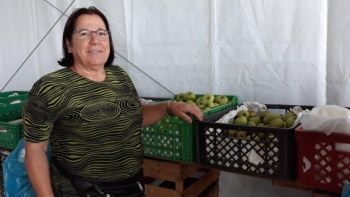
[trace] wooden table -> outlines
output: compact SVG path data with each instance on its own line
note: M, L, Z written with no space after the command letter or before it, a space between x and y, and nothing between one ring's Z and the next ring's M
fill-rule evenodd
M157 197L161 196L174 197L198 197L196 196L214 197L218 197L218 186L220 171L218 170L204 168L198 164L194 163L185 163L168 161L152 158L145 158L143 166L144 170L146 193L147 197ZM301 190L310 191L314 197L340 197L340 194L314 189L313 187L301 184L294 181L289 181L275 180L267 179L271 181L272 185ZM197 179L189 177L196 172L201 172L205 174ZM165 181L159 185L152 184L157 179ZM205 192L208 194L203 195L204 190L212 190ZM249 175L244 175L259 178L263 178Z

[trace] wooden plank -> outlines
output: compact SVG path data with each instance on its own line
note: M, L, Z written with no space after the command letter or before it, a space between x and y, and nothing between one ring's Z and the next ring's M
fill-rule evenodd
M175 182L175 189L179 191L183 191L184 189L184 182L182 181L178 181L180 182Z
M175 182L183 181L186 178L195 172L200 166L197 164L193 163L187 164L189 163L184 163L165 161L156 160L154 159L144 158L143 168L144 170L144 176Z
M184 180L185 179L191 175L199 169L202 167L198 164L194 163L192 164L185 164L180 167L181 169L181 175L180 180Z
M165 188L154 186L147 184L145 184L146 192L146 196L149 197L181 197L181 192L179 191Z
M144 159L143 167L144 171L144 176L146 176L164 180L167 180L175 182L178 181L180 172L180 166L176 163L167 162L154 160L150 159Z
M181 197L195 197L197 196L203 191L212 183L217 179L219 178L220 171L216 170L210 170L210 171L201 177L194 183L181 193Z
M218 197L219 195L219 191L218 180L217 180L215 185L209 192L204 195L204 197Z
M314 189L312 187L300 184L294 181L282 181L272 180L272 185L274 185L284 187L295 189L302 190L310 190Z

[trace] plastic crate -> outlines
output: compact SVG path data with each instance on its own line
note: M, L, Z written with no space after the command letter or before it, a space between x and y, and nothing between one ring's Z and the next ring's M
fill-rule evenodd
M0 92L0 104L6 104L20 102L28 99L28 91L10 91L8 92Z
M230 172L284 180L291 180L296 179L297 173L297 154L295 135L294 130L296 126L289 128L274 128L270 127L242 125L219 123L215 123L220 118L234 108L232 108L209 116L204 118L204 120L197 123L197 162L203 166ZM226 134L228 130L236 130L245 131L253 136L251 138L262 133L265 136L270 136L270 138L266 137L259 141L235 137L230 137ZM283 105L265 104L270 112L283 114L296 105ZM251 154L256 155L261 158L260 162L255 164L249 160ZM299 106L305 109L312 109L314 106Z
M23 125L22 121L20 122L10 122L13 121L18 120L22 118L22 113L20 112L15 112L17 113L12 113L6 116L1 116L0 119L0 147L3 148L14 149L19 141L23 136Z
M2 164L3 162L7 157L11 151L12 150L0 148L0 172L2 172Z
M24 91L13 91L9 92L1 92L0 95L0 118L4 116L8 116L9 114L14 113L21 112L23 103L24 102L28 100L28 92ZM12 95L17 95L15 96L10 96Z
M0 197L5 197L5 191L4 180L2 171L0 171Z
M142 130L142 137L144 152L145 156L158 158L175 161L186 162L195 162L196 158L196 131L196 123L197 121L195 117L191 115L192 120L191 124L180 118L171 114L169 114L161 120L154 124L148 127L144 127ZM229 102L226 104L212 109L203 113L204 117L209 115L214 114L222 110L229 108L238 104L238 96L231 96L227 95ZM197 95L196 94L197 98L204 95ZM172 99L174 102L176 95Z
M319 189L326 190L334 192L341 193L344 183L350 183L350 135L340 134L335 133L328 136L324 132L310 131L304 131L301 125L296 128L295 131L298 149L298 177L297 181L303 184L312 186ZM345 150L339 150L343 145L347 146Z
M156 102L160 102L170 100L173 98L167 98L153 97L139 97L147 100L151 100Z

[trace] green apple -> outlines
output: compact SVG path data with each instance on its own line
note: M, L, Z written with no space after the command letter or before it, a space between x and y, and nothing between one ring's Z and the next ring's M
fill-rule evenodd
M176 100L176 101L180 102L178 101L184 101L184 93L179 93L178 95L177 93Z
M228 130L228 136L231 137L235 137L238 131L236 130Z
M196 94L190 91L189 91L185 93L184 96L184 101L193 100L191 101L196 101Z
M262 111L260 114L260 117L262 121L269 113L270 115L270 111Z
M259 123L260 125L261 121L260 116L258 116L252 117L250 115L248 121L251 121L256 122L254 123L258 126Z
M158 132L161 133L165 133L166 131L166 127L163 125L159 125L158 128Z
M286 114L286 115L295 116L297 115L293 112L291 110L290 112L289 110Z
M289 128L293 126L297 118L296 116L291 116L293 117L289 117L286 122L286 128Z
M247 124L247 118L244 116L240 116L242 117L238 117L238 118L234 120L234 124L245 125Z
M256 123L254 121L250 121L246 124L249 126L256 126Z
M202 110L206 109L205 108L205 106L203 105L198 105L198 107Z
M264 139L265 138L265 134L263 133L259 133L258 135L260 139Z
M214 102L208 100L208 101L205 102L204 105L206 108L214 108L215 106Z
M283 123L283 119L282 121L280 114L276 113L270 113L263 119L263 123L266 125L269 125L270 122L276 119L280 119Z
M260 142L259 145L260 147L264 147L265 145L265 143L264 142Z
M217 103L214 103L214 107L216 107L221 106Z
M289 114L285 114L281 116L281 117L284 122L287 121L288 118L294 116Z
M260 141L260 138L257 136L255 136L253 140L256 141ZM247 136L246 138L247 140L251 140L251 136Z
M207 103L205 102L209 101L214 102L215 97L214 96L213 94L207 94L203 95L203 99L202 97L203 102Z
M278 142L278 140L275 136L274 134L269 133L267 139L268 142Z
M186 103L192 105L197 106L195 102L191 100L187 100Z
M196 99L196 104L199 105L201 104L199 103L203 103L202 102L203 97L200 97Z
M245 131L239 131L236 133L236 137L241 138L246 138L247 134L247 132Z
M204 109L203 108L203 112L211 110L212 109L208 107Z
M260 123L256 125L258 126L262 126L262 127L266 125L264 123Z
M279 118L273 120L269 123L269 127L272 127L283 128L284 124L283 120Z
M274 134L269 133L267 139L269 141L273 141L275 138Z
M218 95L220 96L216 96L214 100L214 102L219 104L221 106L222 105L226 105L224 104L228 103L228 98L227 97L223 95Z
M257 115L255 111L250 109L249 111L248 109L249 117L256 117Z
M199 101L197 104L196 102L197 106L201 105L205 105L205 102L203 101Z
M244 116L247 120L249 118L249 114L247 110L242 110L238 112L236 116L239 117Z

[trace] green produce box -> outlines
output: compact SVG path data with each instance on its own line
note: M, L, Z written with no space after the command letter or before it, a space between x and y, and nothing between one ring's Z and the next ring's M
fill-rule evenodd
M24 91L12 91L10 92L1 92L0 95L0 120L3 116L7 116L12 113L17 113L22 111L22 107L23 103L24 102L28 100L28 92Z
M163 118L163 119L152 125L142 129L142 138L145 156L159 158L173 161L186 162L195 162L196 158L196 123L197 121L195 117L191 115L192 121L191 125L184 120L176 116L169 114ZM210 110L203 112L204 117L221 111L234 106L238 106L238 96L226 95L229 100L227 104L213 108ZM198 94L195 96L198 98L204 95ZM176 95L170 100L175 101L176 99Z
M16 113L12 113L6 116L0 116L0 147L2 148L15 149L16 146L19 141L23 136L23 124L21 118L22 120L22 112L20 111Z

